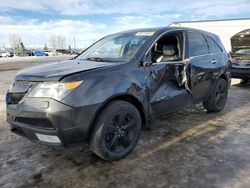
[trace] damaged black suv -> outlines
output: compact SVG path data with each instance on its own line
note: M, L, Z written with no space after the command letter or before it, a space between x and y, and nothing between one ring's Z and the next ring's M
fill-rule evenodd
M106 160L117 160L128 154L137 144L142 129L146 129L148 120L198 103L203 103L205 109L212 112L218 112L223 109L227 101L228 89L231 80L230 71L231 66L226 52L219 38L214 34L194 29L168 27L164 28L156 28L132 30L106 36L92 45L72 60L48 64L27 69L19 72L16 77L6 96L7 110L7 120L11 125L11 131L26 137L35 142L53 146L67 146L88 143L91 150L101 157Z

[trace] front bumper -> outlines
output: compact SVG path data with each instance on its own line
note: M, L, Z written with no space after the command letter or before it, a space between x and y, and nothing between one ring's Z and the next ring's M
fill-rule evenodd
M244 67L237 65L233 65L231 71L232 78L248 79L250 79L250 67Z
M88 133L95 109L93 106L83 107L72 107L52 99L42 98L26 98L23 103L19 104L7 104L7 122L11 124L11 131L22 136L26 137L32 141L35 142L47 145L64 147L67 146L79 144L83 144L87 140ZM47 137L57 138L60 142L54 141L46 141L40 138Z

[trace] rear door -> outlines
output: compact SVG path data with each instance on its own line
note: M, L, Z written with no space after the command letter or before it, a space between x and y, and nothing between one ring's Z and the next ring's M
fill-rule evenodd
M214 62L212 57L209 53L209 47L205 36L201 33L191 31L193 32L187 32L189 57L190 70L189 81L190 88L192 93L193 99L195 103L201 102L207 99L210 95L212 89L213 81L213 73L215 69L215 67Z
M215 82L217 78L222 72L224 72L225 65L228 59L228 56L223 50L217 42L212 36L208 36L206 37L209 45L209 49L212 59L212 63L215 67L214 66L213 78Z

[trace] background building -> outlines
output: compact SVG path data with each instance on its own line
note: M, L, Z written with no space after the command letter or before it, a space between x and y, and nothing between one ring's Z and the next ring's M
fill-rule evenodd
M228 52L231 51L231 47L230 38L236 34L244 30L249 29L250 29L250 18L246 18L244 19L236 19L214 20L198 21L178 22L174 22L169 25L171 26L175 26L188 27L205 30L216 34L219 35L225 47Z

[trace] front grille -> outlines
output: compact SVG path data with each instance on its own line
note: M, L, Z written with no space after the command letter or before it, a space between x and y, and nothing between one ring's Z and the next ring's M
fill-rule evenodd
M25 93L7 93L6 98L6 103L9 104L18 104L19 102L24 97Z
M249 68L250 66L250 62L248 61L236 61L238 62L233 62L232 65L235 66L241 67L244 68Z
M34 118L20 117L16 117L15 120L17 122L30 125L37 127L49 129L53 129L54 127L51 122L47 119L43 118Z
M18 104L22 99L31 87L33 87L40 83L40 82L23 81L15 81L12 86L10 90L8 92L6 96L6 103L9 104Z
M36 85L40 83L39 82L23 81L15 81L13 84L12 88L10 90L11 93L26 93L31 87Z

